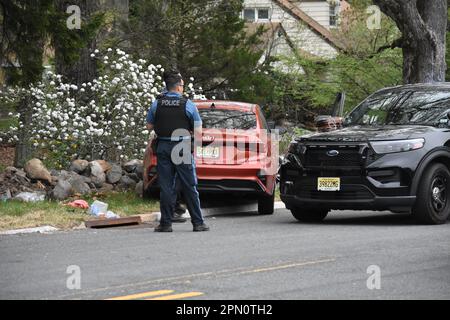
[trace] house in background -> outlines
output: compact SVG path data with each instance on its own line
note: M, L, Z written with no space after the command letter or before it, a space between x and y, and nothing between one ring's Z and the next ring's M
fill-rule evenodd
M332 59L336 57L339 51L343 46L333 34L332 30L338 27L339 17L342 6L349 6L344 0L307 0L299 1L289 0L244 0L244 8L241 16L246 20L247 26L250 30L263 23L268 31L263 39L266 46L262 60L263 61L269 56L274 57L278 57L282 56L289 57L295 54L300 54L306 56L328 59ZM266 39L269 33L271 35L271 39Z

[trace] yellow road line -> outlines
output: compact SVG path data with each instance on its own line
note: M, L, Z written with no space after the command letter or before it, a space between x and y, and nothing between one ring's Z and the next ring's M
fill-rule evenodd
M199 292L189 292L187 293L177 294L162 296L154 298L146 299L144 300L171 300L187 298L199 296L203 295L205 293Z
M255 268L247 267L243 267L232 269L225 269L217 271L189 274L185 275L154 279L138 282L108 287L99 288L85 291L77 294L69 294L58 296L57 299L72 297L72 298L81 296L83 294L90 294L105 291L117 290L134 286L165 285L181 283L198 278L208 279L213 278L219 278L235 276L270 271L313 265L326 263L335 262L336 258L324 258L322 259L292 263L281 265L277 265Z
M159 290L157 291L153 291L136 294L129 295L111 298L105 300L130 300L139 299L157 296L169 294L175 291L171 290Z

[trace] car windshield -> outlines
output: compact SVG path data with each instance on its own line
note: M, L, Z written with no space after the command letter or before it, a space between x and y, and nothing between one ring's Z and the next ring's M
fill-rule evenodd
M256 129L257 125L256 120L256 115L252 112L245 112L237 110L218 109L211 108L207 109L198 109L203 123L203 128L212 129L238 129L243 130Z
M442 124L447 125L448 120L447 114L450 110L450 91L434 89L435 90L406 90L383 92L375 94L364 101L349 114L345 119L344 123L346 126L353 125L371 126L386 125L425 125L438 126Z

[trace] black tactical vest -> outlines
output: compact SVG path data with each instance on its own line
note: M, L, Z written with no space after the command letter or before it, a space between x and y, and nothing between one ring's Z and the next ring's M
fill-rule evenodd
M170 138L175 130L180 129L184 129L192 132L192 122L188 117L186 113L186 109L187 99L183 97L172 97L164 96L162 97L158 97L157 102L157 106L155 116L155 122L154 129L158 137Z

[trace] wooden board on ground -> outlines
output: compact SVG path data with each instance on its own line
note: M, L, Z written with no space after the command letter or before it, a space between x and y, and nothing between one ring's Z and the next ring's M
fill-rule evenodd
M86 220L85 224L87 228L103 228L114 227L132 225L138 225L142 223L141 217L137 216L133 216L131 217L120 218L114 219L99 219L87 221Z

